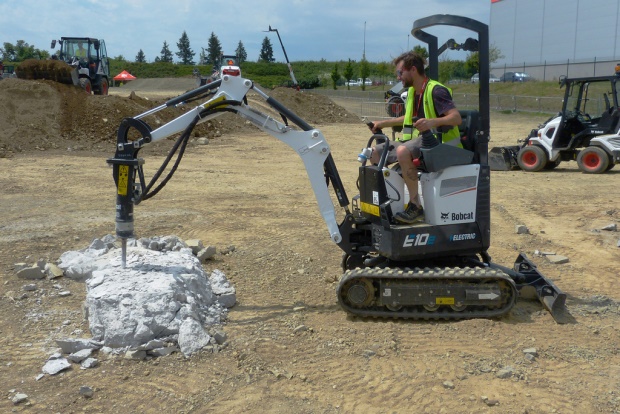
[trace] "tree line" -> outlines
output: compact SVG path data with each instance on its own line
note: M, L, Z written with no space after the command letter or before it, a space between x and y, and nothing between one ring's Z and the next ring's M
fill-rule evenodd
M192 72L194 68L187 70L179 66L198 66L201 72L206 73L220 66L220 62L223 51L221 43L215 33L211 32L206 49L202 46L196 63L196 53L192 48L187 34L184 30L176 45L178 50L173 53L165 40L159 55L150 63L141 48L131 63L122 54L111 58L111 71L127 69L136 77L184 76ZM335 89L344 85L349 88L348 81L359 78L370 79L377 83L384 83L395 79L391 62L369 62L364 58L358 62L354 60L331 62L323 60L316 62L291 62L301 87L329 86ZM254 80L259 77L272 86L291 83L287 65L275 63L273 47L269 38L265 35L259 55L255 62L249 61L243 42L239 40L234 54L237 58L243 73ZM467 79L478 71L478 53L469 53L465 61L453 60L444 60L439 63L439 81L445 82L451 79ZM4 42L0 52L0 59L6 62L18 63L28 59L48 59L51 55L47 51L38 49L22 40L18 40L15 44ZM490 52L491 64L503 57L497 48L491 47ZM428 57L427 49L417 45L413 50L423 56ZM178 59L175 65L174 58L175 54ZM360 87L365 90L365 84Z

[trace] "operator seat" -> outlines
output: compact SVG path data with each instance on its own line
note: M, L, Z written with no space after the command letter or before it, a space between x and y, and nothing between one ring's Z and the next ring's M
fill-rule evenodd
M596 124L597 129L601 129L605 131L605 133L614 133L618 128L618 122L620 119L620 112L615 106L604 112L601 117L597 125Z
M475 152L476 142L476 134L479 129L479 112L474 110L459 110L462 119L462 123L459 127L460 137L461 135L461 141L463 148L470 151Z
M478 162L478 157L475 150L476 146L476 134L479 128L479 112L474 110L470 111L464 110L460 111L462 122L459 126L460 139L463 148L460 148L448 145L440 145L431 149L421 148L422 153L427 155L424 162L419 159L413 159L414 164L418 170L426 172L437 171L450 166L461 165L465 165Z

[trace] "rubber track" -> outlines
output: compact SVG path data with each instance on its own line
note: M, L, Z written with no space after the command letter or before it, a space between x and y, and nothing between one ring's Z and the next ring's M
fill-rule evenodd
M337 289L338 301L341 307L349 313L358 316L383 318L437 320L453 320L497 317L508 313L515 304L518 294L515 283L510 277L500 270L487 268L427 268L423 269L415 268L358 268L344 272ZM342 288L351 280L365 278L377 282L381 279L389 281L397 281L410 280L416 284L428 282L435 284L450 281L451 283L458 282L469 284L473 283L478 284L492 281L498 283L503 296L501 308L488 308L481 306L468 306L464 311L458 312L453 310L448 306L442 306L436 311L428 311L421 306L406 306L397 311L392 311L383 306L372 304L365 308L351 307L343 297Z

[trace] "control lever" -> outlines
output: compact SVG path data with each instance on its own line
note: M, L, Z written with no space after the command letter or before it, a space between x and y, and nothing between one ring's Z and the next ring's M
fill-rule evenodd
M374 123L372 122L367 122L366 124L369 128L372 132L374 128ZM376 134L383 134L382 130L380 129L378 130L377 130Z

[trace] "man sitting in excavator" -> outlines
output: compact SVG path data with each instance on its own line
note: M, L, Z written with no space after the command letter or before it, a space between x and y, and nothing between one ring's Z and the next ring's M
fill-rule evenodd
M425 59L414 52L406 52L394 59L393 63L396 67L396 76L408 90L405 115L395 118L373 122L372 131L375 133L384 128L403 125L402 136L394 142L390 142L390 147L386 163L398 162L401 168L401 172L409 193L410 199L405 211L397 213L394 217L396 221L401 223L412 224L423 220L424 215L418 193L418 172L413 160L420 157L420 151L422 139L418 135L428 130L435 132L441 143L462 148L458 127L462 121L460 114L453 101L450 90L440 83L427 77L424 71ZM373 150L370 160L376 165L379 161L385 144L378 144Z

